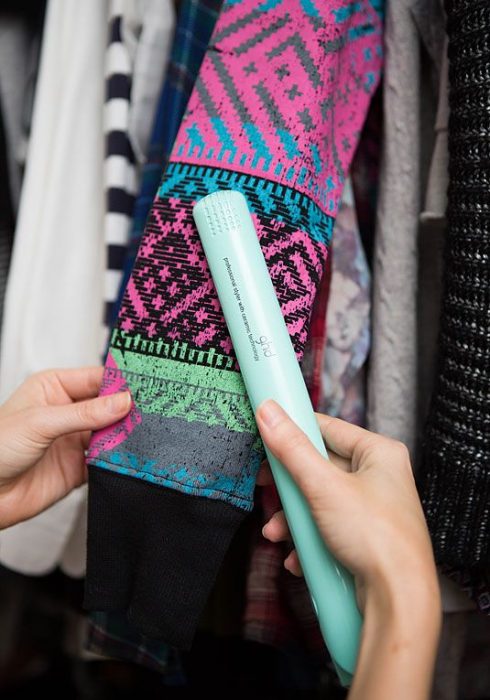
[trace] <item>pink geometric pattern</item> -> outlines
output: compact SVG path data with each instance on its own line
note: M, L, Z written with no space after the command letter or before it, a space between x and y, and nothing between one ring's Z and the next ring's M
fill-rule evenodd
M119 325L122 330L130 332L143 332L150 340L163 335L172 340L189 341L199 348L215 347L219 351L229 355L232 351L231 342L202 247L196 233L192 215L192 205L173 199L155 201L151 219L147 226L144 243L140 248L137 262L124 299L124 315ZM316 289L327 254L325 245L312 240L306 231L292 227L283 222L254 215L254 222L287 325L296 349L300 353L306 341L310 313Z
M135 353L145 357L139 366L141 386L149 386L151 364L160 362L157 347L183 348L171 356L172 362L198 364L200 356L224 358L230 389L236 384L232 345L192 215L193 203L219 189L236 189L245 195L297 357L302 358L307 337L312 307L327 259L332 228L341 193L381 67L382 18L369 0L225 0L150 214L118 318L116 338L139 338ZM192 420L180 415L180 429L175 428L175 396L166 393L156 415L151 413L142 393L138 395L138 409L114 431L95 435L92 444L98 453L94 463L128 475L125 464L131 462L131 475L144 479L150 476L140 465L151 463L152 478L174 481L186 494L201 489L207 496L251 505L255 470L259 462L255 426L249 423L244 431L217 424L216 411L207 403L193 431ZM200 389L214 391L214 364L204 372L193 372L188 384L181 382L178 390L183 397ZM227 463L237 449L225 486L213 487L219 465ZM117 374L109 358L105 374L108 391L117 391ZM174 477L182 461L194 463L185 479ZM212 445L211 469L205 479L202 459ZM196 440L189 453L189 434Z
M102 429L96 432L90 444L90 458L96 458L101 451L113 449L126 440L135 428L142 420L141 413L133 402L129 414L123 419L115 424ZM128 386L121 374L113 357L109 351L106 361L104 379L100 392L100 396L116 393L123 391L128 391Z
M258 174L270 180L284 183L298 191L306 194L330 215L335 215L352 156L382 64L381 50L382 18L367 0L353 3L342 0L263 2L251 0L239 3L226 3L204 61L175 145L173 158L183 163L196 163Z

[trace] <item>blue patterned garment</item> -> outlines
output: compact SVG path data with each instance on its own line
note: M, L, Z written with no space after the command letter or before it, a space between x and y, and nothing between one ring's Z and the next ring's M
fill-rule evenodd
M140 193L134 205L133 222L118 300L112 307L110 326L115 324L123 295L134 264L148 214L170 154L211 35L223 0L183 0L180 9L168 66L156 114L146 162L142 169Z

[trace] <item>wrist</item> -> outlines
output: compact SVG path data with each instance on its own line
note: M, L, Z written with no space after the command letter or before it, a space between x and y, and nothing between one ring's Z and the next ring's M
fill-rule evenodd
M407 575L406 568L400 576L390 575L378 575L366 583L365 590L365 616L376 620L380 625L407 631L424 629L426 634L438 634L441 621L441 604L439 584L434 566L411 571Z
M364 621L361 644L353 685L349 696L349 700L391 700L395 697L399 700L411 700L429 697L436 652L439 637L441 616L440 599L437 581L430 568L416 576L414 571L407 572L405 567L398 577L378 576L365 584L364 589L365 596Z

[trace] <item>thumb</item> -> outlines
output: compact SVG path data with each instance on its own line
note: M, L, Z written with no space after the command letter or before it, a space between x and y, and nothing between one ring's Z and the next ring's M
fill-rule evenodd
M27 422L26 428L34 431L41 437L47 440L53 440L63 435L81 431L90 431L103 428L112 424L123 418L129 411L131 407L131 397L128 391L99 397L89 400L58 406L51 406L33 409Z
M267 447L292 476L309 502L318 495L319 486L328 478L329 484L338 476L339 470L319 453L303 431L293 422L289 416L275 401L267 400L258 407L256 414L256 419L263 441Z

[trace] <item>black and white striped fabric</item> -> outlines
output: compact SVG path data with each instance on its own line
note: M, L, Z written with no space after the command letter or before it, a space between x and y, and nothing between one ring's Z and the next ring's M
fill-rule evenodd
M109 40L106 57L106 99L104 119L105 145L105 172L106 206L104 229L107 257L104 285L104 299L105 303L104 324L108 327L111 316L111 307L116 302L122 277L133 213L133 209L137 186L137 167L129 135L130 107L133 62L122 36L122 25L124 13L124 0L112 0L109 4Z

